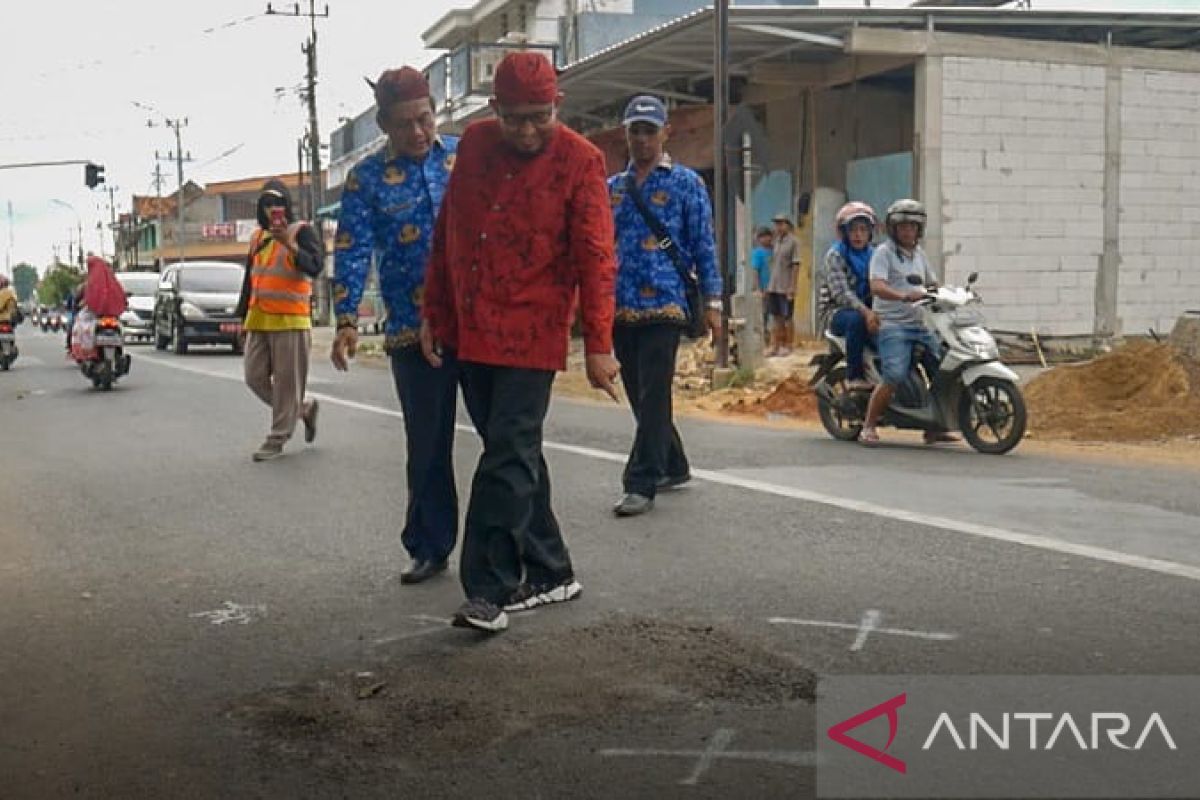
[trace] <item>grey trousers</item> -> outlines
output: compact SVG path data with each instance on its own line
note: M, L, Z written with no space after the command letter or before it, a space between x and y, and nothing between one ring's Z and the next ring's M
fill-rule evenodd
M297 422L305 412L304 397L311 350L311 332L307 330L285 331L248 331L244 354L244 370L245 382L255 395L272 408L272 426L266 441L281 445L291 438Z

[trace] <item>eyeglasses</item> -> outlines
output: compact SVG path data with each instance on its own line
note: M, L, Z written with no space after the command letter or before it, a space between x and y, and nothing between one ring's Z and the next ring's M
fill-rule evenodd
M554 119L555 113L554 107L548 109L525 113L516 113L504 111L497 112L501 122L507 127L515 129L523 128L526 123L539 127L547 125Z

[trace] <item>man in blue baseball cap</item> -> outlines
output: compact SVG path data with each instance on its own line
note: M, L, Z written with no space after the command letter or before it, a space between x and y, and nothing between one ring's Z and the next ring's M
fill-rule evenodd
M717 267L711 207L706 187L695 171L674 163L664 148L670 132L666 105L657 97L642 95L630 100L623 116L630 159L626 170L608 179L614 216L618 265L614 349L621 368L621 376L636 422L636 435L623 476L624 495L613 509L619 517L636 516L651 510L658 490L678 487L690 480L690 469L679 434L673 423L672 394L676 352L690 312L682 273L697 274L703 295L703 308L691 309L690 313L703 315L711 332L720 330L722 283Z

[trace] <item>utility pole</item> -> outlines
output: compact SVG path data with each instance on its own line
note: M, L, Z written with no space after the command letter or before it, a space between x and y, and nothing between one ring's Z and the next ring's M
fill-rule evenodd
M185 205L183 164L185 160L189 162L193 160L190 154L184 155L181 138L181 130L188 125L188 118L165 118L164 124L174 132L176 141L176 148L174 153L168 153L165 158L160 156L156 151L156 159L169 161L174 159L177 169L177 226L178 263L184 263L184 209ZM157 127L153 121L148 121L147 127Z
M729 38L728 34L729 0L715 0L714 16L714 196L715 238L719 264L721 268L724 286L722 302L722 324L717 350L717 367L726 368L729 362L729 324L731 308L729 271L728 264L730 258L726 158L727 154L726 129L729 99L728 62Z
M154 175L154 183L156 191L156 204L155 208L156 222L156 228L155 247L158 254L159 266L162 264L162 242L164 230L163 228L162 207L162 194L163 176L161 170L161 163L156 159Z
M116 214L115 191L120 187L115 187L109 184L107 187L109 198L109 206L112 236L113 242L113 260L115 269L120 267L120 251L118 241L118 234Z
M316 92L318 74L317 51L317 35L316 22L318 18L329 18L329 10L327 4L321 14L316 12L316 0L308 0L309 10L305 12L300 11L300 3L293 3L293 11L279 11L274 9L271 3L267 4L267 15L295 17L307 16L310 22L310 38L301 48L306 58L306 84L305 99L308 107L309 117L308 140L311 170L309 204L311 217L315 220L317 211L322 205L321 161Z

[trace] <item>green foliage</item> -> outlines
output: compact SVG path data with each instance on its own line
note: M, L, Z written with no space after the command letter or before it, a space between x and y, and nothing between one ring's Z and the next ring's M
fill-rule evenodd
M38 274L36 268L26 263L19 263L13 269L13 286L19 301L23 303L29 300L38 282Z
M82 282L83 276L80 270L70 265L59 263L51 267L38 287L39 302L43 305L51 307L63 304L68 296Z
M756 374L755 370L747 366L739 366L730 378L728 385L731 388L743 388L751 386L756 379Z

